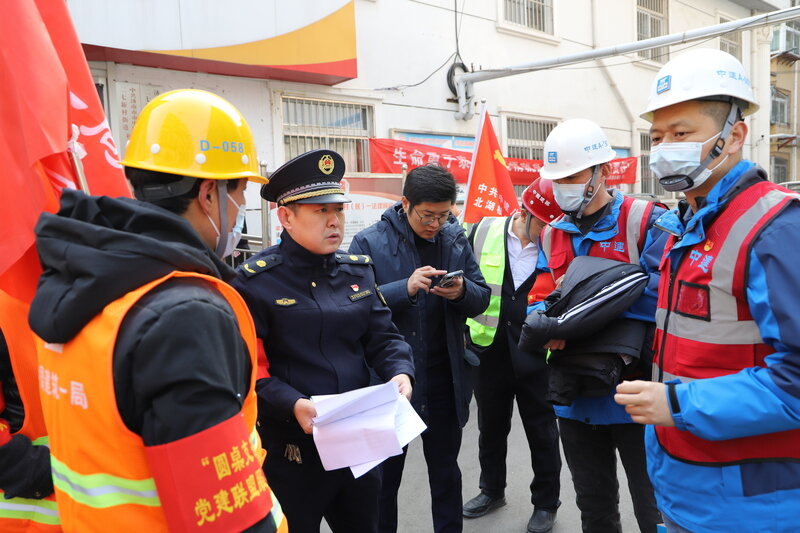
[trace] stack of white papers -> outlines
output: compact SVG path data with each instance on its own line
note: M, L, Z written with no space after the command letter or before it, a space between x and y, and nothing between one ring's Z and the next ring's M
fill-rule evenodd
M318 414L313 420L313 437L324 468L328 470L350 467L356 478L367 472L389 457L402 454L402 448L427 428L405 397L400 394L396 383L390 382L384 384L355 390L340 394L315 396L310 397Z

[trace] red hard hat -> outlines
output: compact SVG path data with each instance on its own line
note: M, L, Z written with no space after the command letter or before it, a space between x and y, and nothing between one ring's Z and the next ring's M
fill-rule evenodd
M548 223L554 220L563 214L555 200L553 194L553 190L552 181L537 178L522 192L522 201L523 205L527 211L542 221Z

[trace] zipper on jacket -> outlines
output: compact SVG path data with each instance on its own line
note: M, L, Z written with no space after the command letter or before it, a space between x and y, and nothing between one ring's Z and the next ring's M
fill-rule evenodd
M674 270L670 260L670 267L668 289L667 307L662 336L661 345L658 352L659 356L658 375L658 382L663 383L664 363L665 352L664 349L668 333L668 324L671 313L673 294L673 286L675 279L678 266L677 264Z

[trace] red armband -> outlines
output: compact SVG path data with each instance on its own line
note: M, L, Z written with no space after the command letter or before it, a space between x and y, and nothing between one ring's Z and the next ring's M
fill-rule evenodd
M551 272L540 272L537 276L528 296L528 306L536 302L545 300L547 296L555 290L555 281Z
M0 446L7 444L11 439L11 432L10 427L8 423L5 419L0 418ZM0 414L5 410L5 403L3 390L1 382L0 384Z
M147 447L145 451L170 531L179 532L199 531L216 532L242 531L267 516L272 508L272 498L257 453L250 441L250 437L241 412L223 422L196 434L167 444Z
M11 439L11 432L10 427L8 423L5 419L0 418L0 446L3 446L8 443Z
M257 338L257 368L256 379L260 379L270 377L269 370L269 364L264 347L262 338Z

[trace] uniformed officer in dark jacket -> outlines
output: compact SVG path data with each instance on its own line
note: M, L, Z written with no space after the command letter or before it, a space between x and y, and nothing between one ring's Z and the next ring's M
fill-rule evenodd
M314 150L290 160L272 174L270 182L261 189L262 198L277 203L278 217L283 228L280 243L257 254L240 267L238 279L233 283L251 308L262 353L258 355L267 367L257 385L261 436L268 454L264 467L294 533L318 531L323 516L334 532L371 532L376 530L380 480L376 469L355 480L349 468L325 472L310 434L315 410L309 396L340 393L370 385L370 367L384 381L397 381L401 393L410 398L414 368L411 350L391 320L391 313L377 288L370 257L338 251L344 235L344 203L349 201L339 184L346 167L341 155L329 150Z

